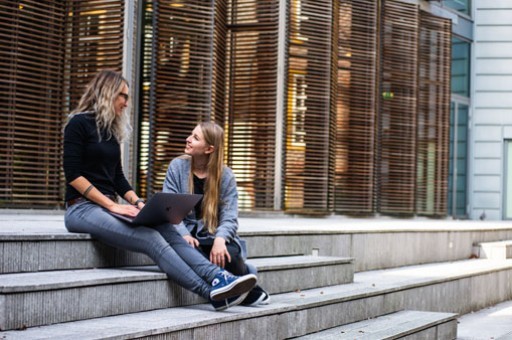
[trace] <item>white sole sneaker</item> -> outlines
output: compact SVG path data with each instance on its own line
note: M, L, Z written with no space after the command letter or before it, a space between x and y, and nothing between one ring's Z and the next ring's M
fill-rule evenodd
M229 284L222 287L217 288L213 288L210 294L210 299L214 301L220 301L224 300L241 295L248 292L256 285L257 281L257 277L253 274L247 274L238 278Z
M241 295L233 301L229 301L230 299L223 300L222 302L213 302L212 304L216 312L217 311L223 311L231 307L238 305L245 299L248 294L248 292Z

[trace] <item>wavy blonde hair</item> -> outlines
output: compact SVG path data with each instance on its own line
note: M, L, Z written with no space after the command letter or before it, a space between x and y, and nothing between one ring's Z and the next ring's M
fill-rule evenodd
M131 132L131 127L125 110L119 117L115 112L114 103L121 92L124 85L128 86L128 82L123 78L121 74L112 70L102 70L89 82L77 106L71 113L68 118L68 122L75 114L85 112L94 112L99 139L101 141L102 131L106 131L108 140L114 135L118 142L122 142Z
M207 167L207 175L205 183L202 205L202 219L210 234L215 234L218 224L218 215L220 200L220 189L224 163L224 131L219 125L213 122L202 122L197 125L201 128L206 144L214 147L213 151L209 156ZM194 162L192 157L189 179L189 183L190 193L194 192L193 174Z

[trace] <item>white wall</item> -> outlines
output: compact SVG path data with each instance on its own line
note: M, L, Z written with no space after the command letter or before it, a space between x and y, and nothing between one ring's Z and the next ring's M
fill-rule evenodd
M486 218L492 220L501 220L503 215L504 187L504 139L512 139L512 0L474 0L474 47L472 59L473 67L472 117L470 125L471 150L470 157L470 179L469 191L470 217L477 220L484 210Z

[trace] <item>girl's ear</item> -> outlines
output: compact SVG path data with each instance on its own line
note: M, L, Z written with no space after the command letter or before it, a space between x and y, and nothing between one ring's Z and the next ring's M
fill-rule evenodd
M215 148L213 147L215 146L211 145L205 150L205 154L209 154L213 153Z

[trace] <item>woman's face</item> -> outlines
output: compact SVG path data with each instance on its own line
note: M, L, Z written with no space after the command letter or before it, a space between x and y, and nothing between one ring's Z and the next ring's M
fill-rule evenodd
M185 153L192 156L204 156L210 154L213 150L213 146L207 144L204 138L204 136L201 128L198 124L194 129L189 137L187 137L186 142Z
M121 92L119 94L116 99L114 103L115 112L117 116L121 116L123 112L124 109L128 106L129 94L129 90L127 85L123 84Z

